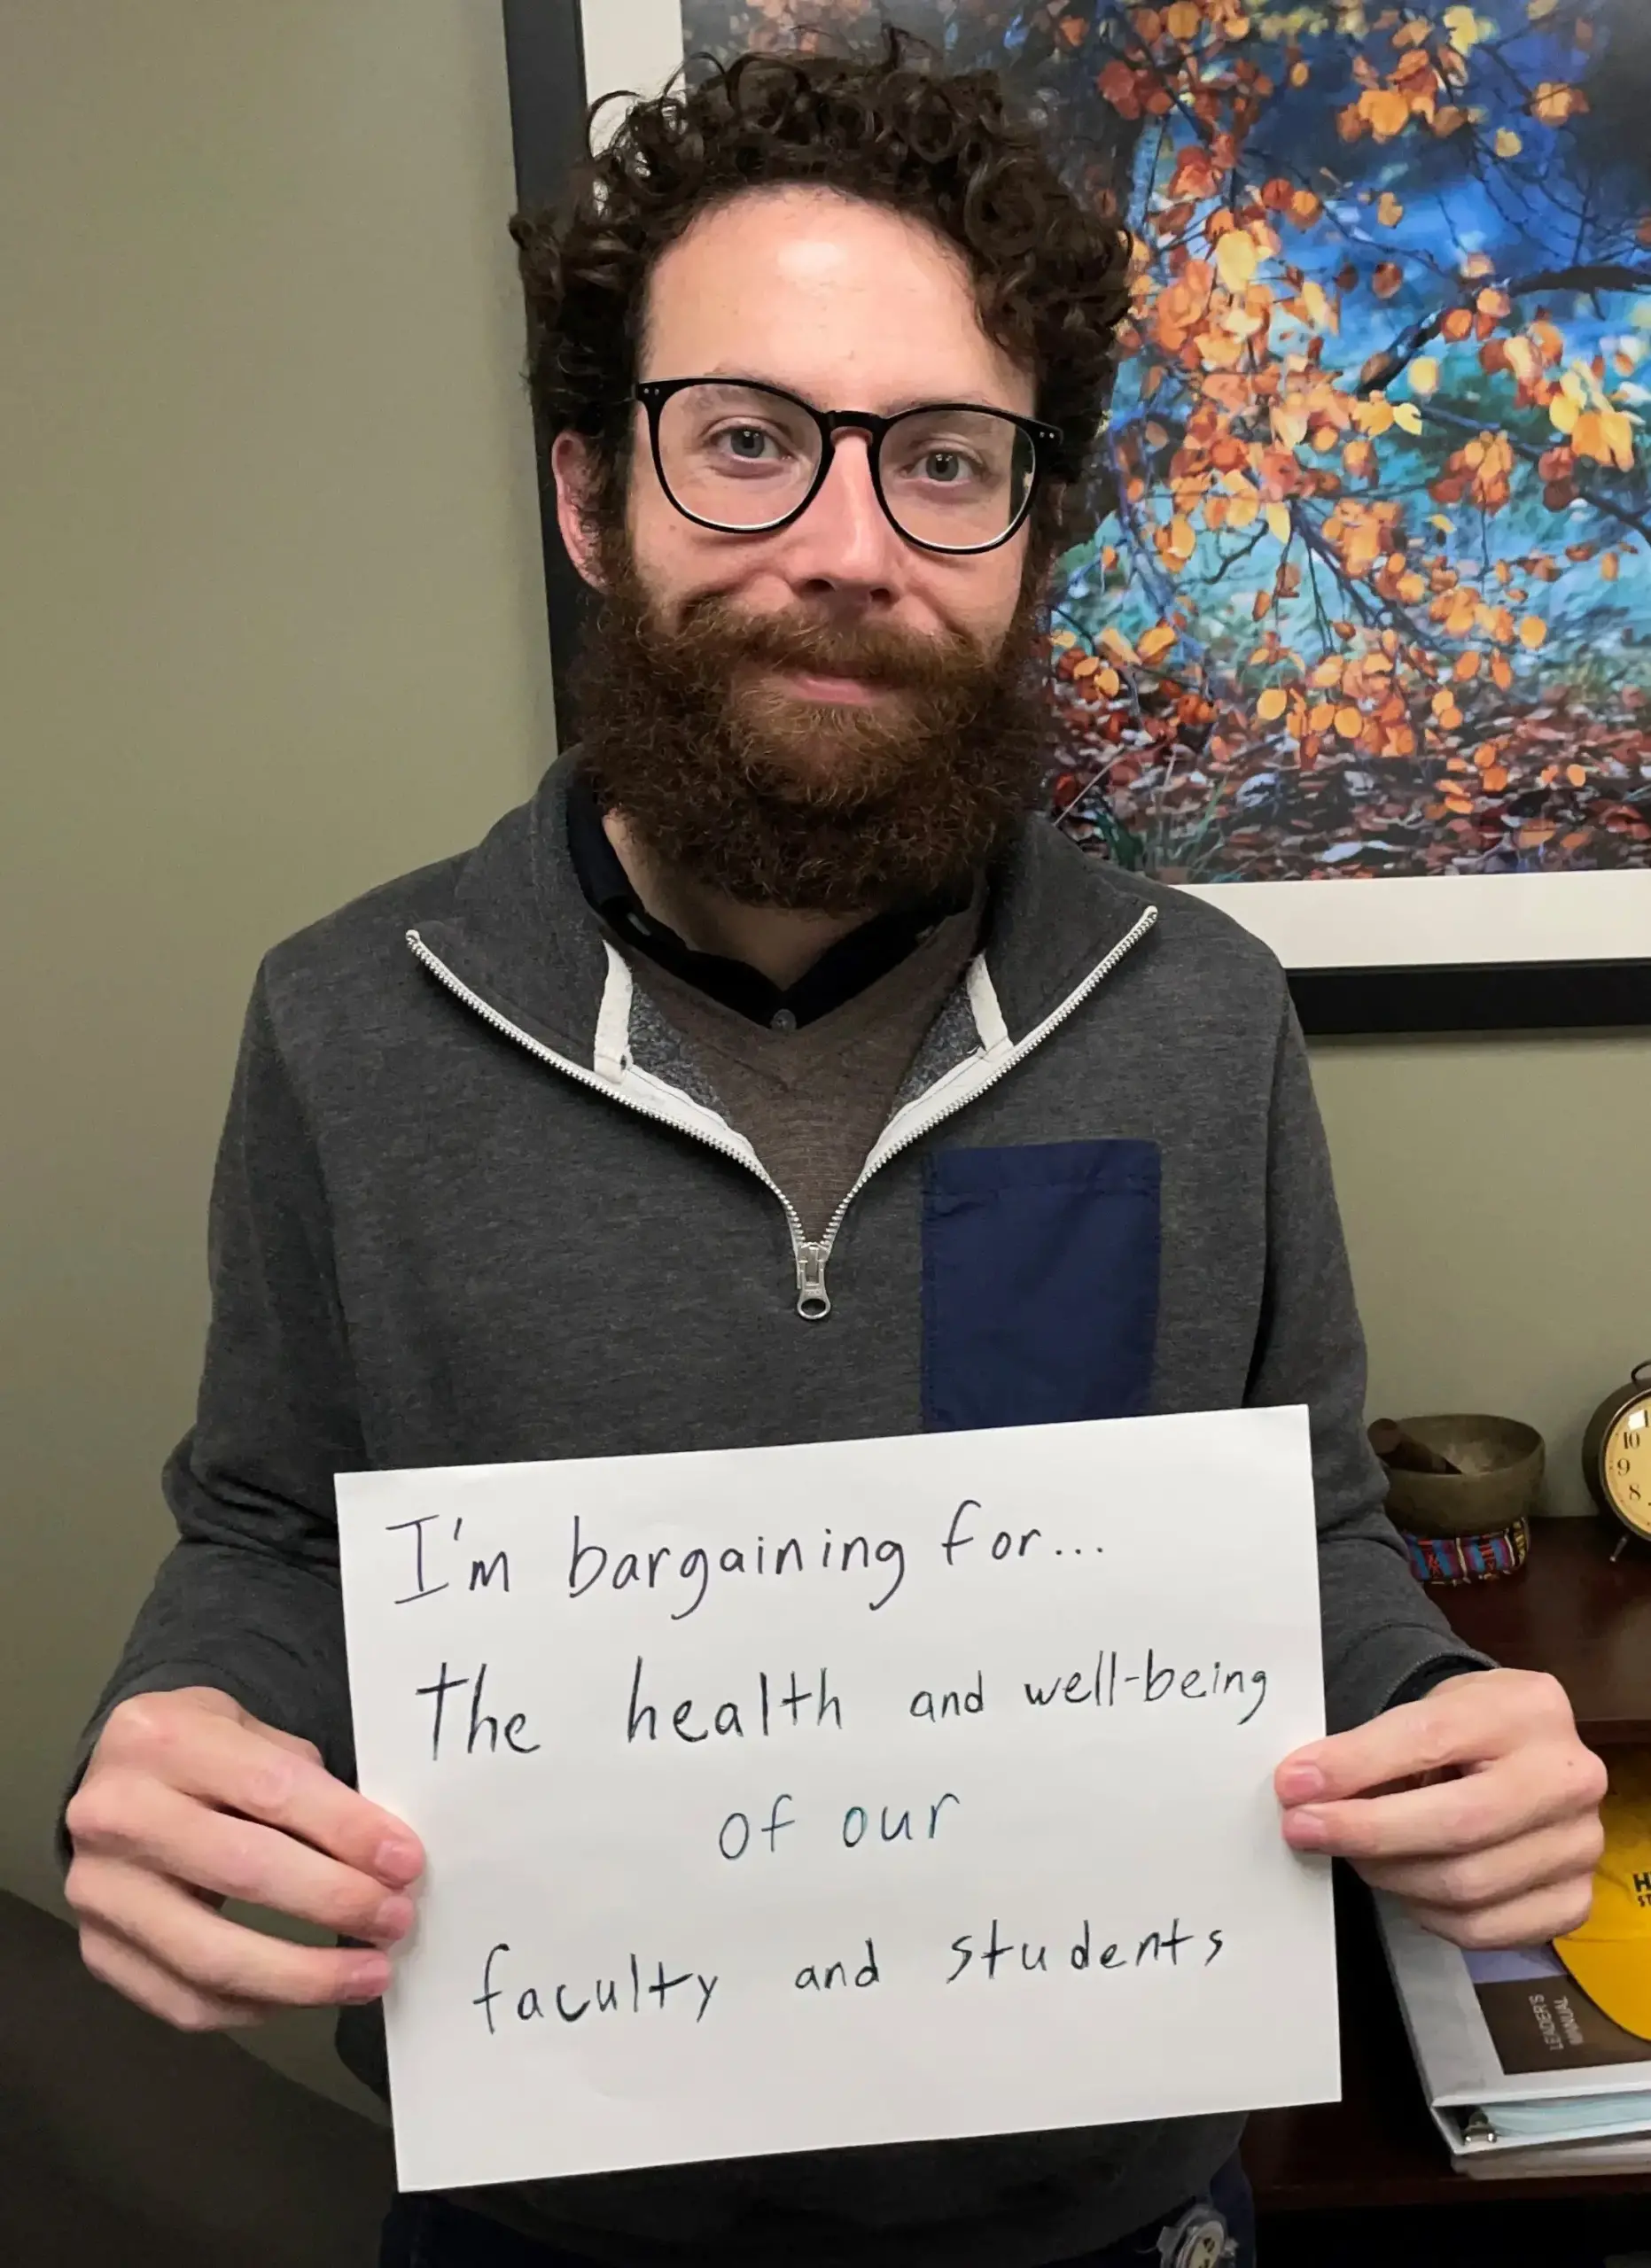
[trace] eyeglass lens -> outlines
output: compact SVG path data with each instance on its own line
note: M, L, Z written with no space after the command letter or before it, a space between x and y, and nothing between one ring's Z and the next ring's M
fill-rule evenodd
M815 478L821 454L820 430L801 406L757 389L707 382L680 389L662 404L658 423L659 454L666 489L680 509L730 532L761 529L781 521L802 501ZM901 532L918 543L939 548L968 549L1000 540L1019 518L1036 470L1031 439L1009 418L988 410L923 408L897 418L883 437L877 465L889 514Z

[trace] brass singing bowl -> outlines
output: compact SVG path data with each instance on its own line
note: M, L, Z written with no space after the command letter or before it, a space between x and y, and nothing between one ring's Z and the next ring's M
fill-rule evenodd
M1390 1468L1387 1511L1396 1526L1419 1536L1470 1535L1503 1529L1538 1511L1545 1470L1545 1446L1540 1433L1523 1422L1494 1416L1454 1414L1406 1418L1398 1421L1405 1430L1460 1467L1455 1474L1432 1474Z

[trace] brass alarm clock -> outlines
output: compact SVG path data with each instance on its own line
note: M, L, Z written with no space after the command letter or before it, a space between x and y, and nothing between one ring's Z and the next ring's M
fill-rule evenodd
M1629 1383L1609 1394L1596 1410L1586 1428L1582 1452L1586 1483L1601 1511L1613 1517L1633 1537L1651 1542L1651 1360L1637 1366Z

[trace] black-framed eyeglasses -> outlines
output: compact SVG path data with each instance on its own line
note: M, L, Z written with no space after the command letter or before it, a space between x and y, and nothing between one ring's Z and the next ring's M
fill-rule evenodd
M642 381L633 391L648 415L653 462L665 494L678 511L697 525L728 533L775 532L798 519L817 495L831 467L836 434L848 429L866 432L873 486L884 514L902 538L923 548L946 554L985 553L1007 542L1023 524L1062 433L1055 427L1008 411L966 403L927 404L889 416L850 409L823 411L786 390L754 379L689 377Z

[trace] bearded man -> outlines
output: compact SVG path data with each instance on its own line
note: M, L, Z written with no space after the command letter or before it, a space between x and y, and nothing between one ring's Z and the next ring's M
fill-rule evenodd
M1297 1848L1345 1853L1445 1933L1479 1946L1546 1939L1586 1911L1602 1780L1555 1685L1467 1655L1409 1575L1362 1432L1363 1351L1305 1056L1281 968L1244 931L1198 902L1090 860L1032 814L1050 751L1038 657L1049 570L1077 512L1128 299L1125 233L1073 194L992 79L926 70L894 41L873 61L756 55L635 110L557 214L518 219L536 392L567 549L600 602L576 687L582 738L478 849L383 888L269 953L253 998L212 1200L213 1314L198 1414L165 1479L180 1532L90 1728L66 1822L85 1959L98 1976L175 2025L238 2024L283 2003L339 2004L345 2060L383 2092L379 1998L424 1861L415 1836L354 1790L332 1484L339 1472L683 1450L1281 1402L1311 1410L1330 1737L1279 1763L1281 1831ZM1252 2259L1237 2117L695 2165L398 2202L385 2236L385 2267L1009 2268ZM217 1911L227 1893L321 1924L351 1942L333 1948L266 1937Z

